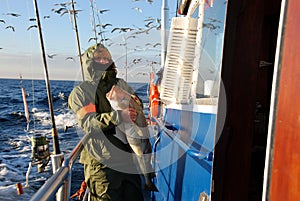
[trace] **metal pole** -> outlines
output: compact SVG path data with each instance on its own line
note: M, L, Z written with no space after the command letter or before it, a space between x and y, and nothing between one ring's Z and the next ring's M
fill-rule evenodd
M161 15L161 66L164 67L165 59L166 59L167 45L167 40L168 40L167 36L167 32L168 26L167 27L169 16L169 9L167 0L162 0Z
M43 40L40 21L38 8L36 0L33 0L36 14L36 18L38 29L40 41L41 48L42 52L42 56L44 65L44 70L46 86L47 93L48 97L48 101L50 113L50 115L52 123L52 132L53 144L53 148L54 154L58 154L62 153L60 151L58 139L58 133L56 127L53 109L53 105L51 93L50 89L50 85L48 73L46 57Z
M128 57L127 53L128 54L127 50L128 52L127 47L127 41L125 38L125 43L126 53L126 70L125 68L126 72L126 74L125 72L126 77L125 81L127 82L127 81L128 73L127 75L128 71Z
M79 56L81 69L82 74L82 78L83 82L85 80L84 77L83 65L81 53L80 44L79 36L78 31L77 25L76 12L74 6L74 1L72 0L73 18L74 16L74 26L76 34L77 44L78 48L78 52Z

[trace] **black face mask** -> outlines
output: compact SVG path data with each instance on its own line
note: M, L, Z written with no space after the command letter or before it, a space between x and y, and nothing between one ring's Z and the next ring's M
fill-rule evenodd
M91 67L94 71L104 71L108 69L113 63L111 60L109 63L105 64L101 64L97 62L93 61L92 60Z

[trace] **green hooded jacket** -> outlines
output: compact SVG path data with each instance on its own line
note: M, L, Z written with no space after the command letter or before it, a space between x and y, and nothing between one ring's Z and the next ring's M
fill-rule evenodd
M76 114L84 107L90 104L90 103L96 106L96 112L90 112L78 119L78 123L85 133L91 137L84 146L80 159L80 162L84 164L103 164L112 167L120 167L124 168L124 163L129 163L128 157L130 157L129 153L128 145L125 145L112 134L115 134L115 128L121 121L120 111L114 111L106 97L106 93L110 91L113 85L118 82L125 90L133 94L134 90L123 80L116 77L116 73L114 64L112 61L109 66L97 65L93 60L93 54L97 47L97 44L87 49L83 56L83 63L85 80L75 87L70 94L68 100L69 108ZM133 164L129 164L130 167Z

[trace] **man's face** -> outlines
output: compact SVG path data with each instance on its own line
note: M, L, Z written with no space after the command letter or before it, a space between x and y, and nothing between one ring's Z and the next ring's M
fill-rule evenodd
M109 51L104 48L99 48L99 49L95 51L94 56L94 61L100 64L107 64L111 62L111 57Z

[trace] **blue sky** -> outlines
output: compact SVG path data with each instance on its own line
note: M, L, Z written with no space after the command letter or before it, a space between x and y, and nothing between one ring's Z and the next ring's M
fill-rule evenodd
M140 31L143 29L147 29L146 24L150 21L145 21L147 18L160 19L161 7L161 1L155 0L151 4L145 0L134 1L130 0L96 0L93 5L95 13L100 10L110 10L101 14L95 15L95 24L113 24L103 29L104 33L105 42L112 54L113 58L116 62L119 69L119 76L124 78L124 72L127 57L128 75L128 80L134 81L148 79L148 73L151 68L151 62L159 63L160 59L159 55L161 46L155 44L160 43L160 31L153 27L148 34L144 33L138 34L136 38L128 37L134 32L126 33L117 31L111 32L115 27L128 27ZM1 35L0 40L0 78L13 78L18 79L21 73L24 79L44 79L44 67L42 61L41 51L39 37L37 28L26 29L37 23L30 18L35 18L35 13L33 4L33 0L0 0L0 31ZM47 56L47 63L50 79L75 80L81 79L80 65L77 46L76 35L69 14L62 15L53 12L62 6L54 6L67 0L38 0L38 5L46 54L51 55L55 55L52 59ZM90 0L76 0L75 9L81 10L78 14L77 23L82 54L89 46L94 44L96 40L90 39L94 37L92 14ZM176 6L175 1L169 1L170 17L175 16ZM136 63L132 61L137 58L142 58L142 62ZM15 13L21 15L17 17L13 16L9 13ZM158 23L154 21L150 26L158 26ZM155 64L153 68L158 69L160 64ZM76 61L66 58L73 57ZM14 32L9 26L14 27Z

